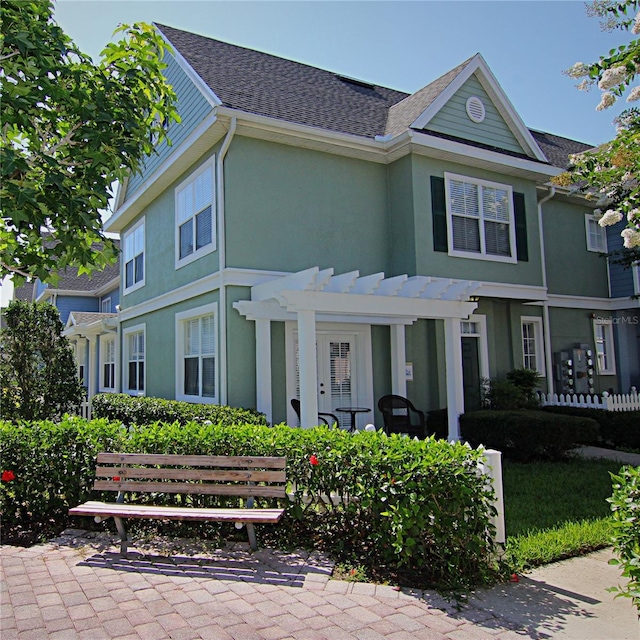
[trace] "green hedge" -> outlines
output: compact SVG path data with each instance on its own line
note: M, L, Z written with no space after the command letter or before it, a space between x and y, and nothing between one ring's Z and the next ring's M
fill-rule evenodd
M543 410L550 413L562 415L570 415L593 419L599 424L599 441L608 446L640 449L640 411L609 411L601 409L554 406L546 406Z
M0 422L0 439L3 469L12 471L16 478L0 484L0 495L4 528L28 526L33 522L54 519L67 526L66 508L90 498L106 499L91 492L95 454L101 450L134 452L221 455L274 455L287 457L287 472L295 498L285 501L287 512L284 524L258 528L263 543L302 545L330 551L337 557L355 554L370 566L417 570L423 584L446 588L463 588L484 582L490 574L492 492L475 468L482 453L463 445L429 439L421 441L375 432L348 433L323 426L312 430L293 429L281 424L273 428L257 425L235 425L231 428L218 424L180 423L129 427L99 419L89 422L70 417L58 425L46 422L16 425ZM324 495L338 496L337 505L310 503L304 497ZM83 523L75 520L75 526L90 526L90 519ZM311 456L316 456L318 465L310 464ZM235 534L232 527L225 535Z
M630 598L640 614L640 467L627 466L622 468L618 476L612 474L613 484L613 494L609 500L613 514L614 542L614 551L619 558L609 562L622 566L622 577L627 579L625 585L616 588L619 594Z
M473 446L484 446L502 451L506 458L517 461L527 462L533 460L558 460L563 458L569 450L585 442L592 442L597 436L598 424L593 419L559 415L553 415L540 411L506 411L484 410L465 414L460 417L461 435Z
M186 424L191 421L206 421L229 426L243 423L261 425L267 425L266 416L255 410L238 408L222 405L198 404L144 396L138 397L125 394L116 394L107 393L94 396L92 400L92 409L94 417L123 422L126 425L142 425L157 422Z

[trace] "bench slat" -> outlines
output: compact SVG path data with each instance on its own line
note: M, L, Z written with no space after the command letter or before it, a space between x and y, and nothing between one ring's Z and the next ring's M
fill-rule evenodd
M122 491L144 493L174 493L235 496L241 497L246 496L258 496L274 498L286 498L286 488L282 486L211 484L202 484L173 482L131 481L95 480L94 489L101 491Z
M114 477L131 478L164 479L195 480L207 480L221 482L261 482L282 483L286 482L286 472L282 470L273 471L233 470L181 469L126 467L105 467L101 466L96 468L96 476L110 478Z
M98 464L128 464L167 465L201 467L247 467L281 469L286 469L286 458L280 457L207 456L199 455L151 454L104 453L98 453L97 458Z
M285 509L246 509L242 508L234 509L161 507L146 505L135 505L114 503L88 502L68 510L70 515L87 516L134 518L139 519L190 520L196 521L203 520L211 520L232 522L277 523L282 517Z

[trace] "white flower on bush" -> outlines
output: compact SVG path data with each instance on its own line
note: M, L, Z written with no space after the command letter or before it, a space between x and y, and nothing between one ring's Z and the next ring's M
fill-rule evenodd
M621 235L623 238L624 247L628 249L638 247L640 247L640 231L635 229L627 228L622 231Z
M610 226L615 224L621 221L624 215L620 212L612 210L607 210L598 221L598 224L602 227Z
M635 86L631 91L628 97L627 96L627 101L630 102L640 100L640 86Z
M627 218L628 222L633 223L639 223L640 221L640 208L632 208L634 209L629 210L627 214Z
M597 105L596 110L601 111L613 105L616 101L616 97L610 92L605 92L602 96L600 103Z
M631 30L633 34L637 35L640 34L640 11L639 11L635 18L635 20L633 26Z
M612 67L604 71L598 84L599 88L603 90L608 90L621 84L626 80L628 73L625 66L615 66L617 67Z
M589 66L581 62L576 62L571 68L566 71L566 73L569 77L576 78L580 78L589 75Z
M578 90L583 91L588 91L591 87L593 83L593 81L585 79L586 80L581 81L578 85L576 85Z

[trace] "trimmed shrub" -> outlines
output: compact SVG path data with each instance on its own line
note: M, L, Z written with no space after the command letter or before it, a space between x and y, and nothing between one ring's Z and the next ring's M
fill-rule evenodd
M489 559L494 547L491 539L492 491L476 467L483 454L464 445L429 439L418 441L396 435L388 437L381 432L360 432L353 434L327 427L304 430L281 425L271 428L261 425L237 424L232 427L192 422L128 427L100 420L88 423L70 418L57 425L46 423L12 425L0 422L3 468L16 476L0 485L0 500L4 515L3 530L56 517L61 527L67 524L66 508L87 499L115 499L110 495L90 492L96 453L103 450L130 452L219 455L286 456L291 498L284 503L287 510L284 524L260 527L258 535L265 541L280 545L299 545L326 550L338 557L357 556L363 564L401 574L404 569L418 575L422 584L447 589L465 588L485 582L493 575ZM181 524L181 532L200 537L217 536L221 530L228 539L236 535L234 527L220 524ZM260 499L262 506L279 503L272 499ZM163 532L173 531L168 524L161 524ZM158 495L157 499L171 501L171 496ZM155 525L138 523L139 530ZM88 517L85 526L95 526Z
M506 411L485 410L464 414L460 418L461 435L474 447L482 445L500 450L508 459L524 462L535 460L559 460L566 456L567 452L582 443L592 441L597 437L598 425L593 419L569 416L553 415L540 411Z
M640 449L640 411L609 411L602 409L555 406L545 406L543 410L550 413L583 417L595 420L599 426L599 438L589 443L597 445L598 441L607 446Z
M176 422L183 424L196 420L207 421L217 424L229 426L242 423L261 425L267 425L266 416L256 410L230 407L223 405L198 404L143 396L139 397L122 394L105 393L94 396L92 400L92 409L95 417L121 422L126 425L142 425L162 422L170 424Z
M640 467L627 466L621 469L619 475L612 475L613 483L613 494L609 500L613 514L614 539L613 537L614 551L618 557L609 563L619 565L622 569L622 577L629 581L623 586L613 587L612 591L617 591L619 596L629 597L640 613Z

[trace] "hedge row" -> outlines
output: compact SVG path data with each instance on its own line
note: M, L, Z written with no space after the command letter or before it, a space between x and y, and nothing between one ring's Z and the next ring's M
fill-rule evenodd
M567 452L581 444L591 442L597 439L598 425L593 419L561 415L554 415L540 411L506 411L484 410L465 414L460 417L461 436L473 446L482 445L502 451L505 457L514 461L527 462L533 460L559 460L566 456Z
M543 411L559 415L572 415L595 420L599 426L599 441L608 446L640 449L640 411L609 411L600 409L554 406L544 406Z
M422 583L440 588L463 588L483 582L490 575L492 491L475 469L482 453L463 445L429 439L421 441L375 432L349 433L325 427L308 430L245 424L228 427L223 424L179 423L129 427L102 419L89 422L69 417L59 424L40 422L16 425L0 421L0 443L3 469L16 477L0 483L0 504L3 514L3 530L52 518L67 526L67 507L89 499L114 499L91 492L96 452L103 451L219 455L286 456L288 479L292 484L293 500L284 501L287 512L284 524L258 528L263 543L302 545L328 550L337 556L357 553L364 563L401 572L405 568L418 568ZM336 496L335 504L308 503L307 496ZM211 530L201 528L195 535L204 536ZM235 535L232 528L224 535Z
M152 397L138 397L122 394L105 393L94 396L92 400L92 409L94 417L121 422L126 425L142 425L156 422L185 424L191 421L210 421L214 423L229 426L236 424L246 424L267 425L266 416L255 410L238 408L222 405L197 404Z

